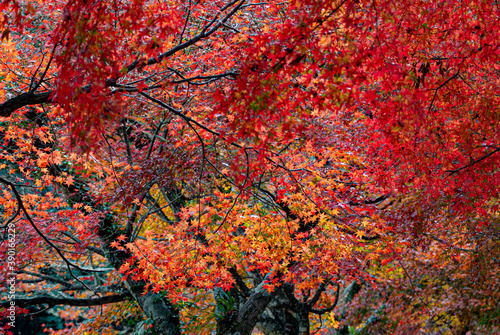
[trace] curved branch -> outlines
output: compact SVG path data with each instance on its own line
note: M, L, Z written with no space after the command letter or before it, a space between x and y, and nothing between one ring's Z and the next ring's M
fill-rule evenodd
M308 304L307 304L309 308L312 308L316 303L319 299L326 288L327 287L327 283L324 282L319 285L319 286L313 297Z
M36 305L47 305L50 307L58 305L78 306L83 307L93 306L97 306L125 301L127 298L131 297L131 293L116 294L118 295L105 296L97 298L80 299L72 298L57 298L49 296L44 296L29 298L18 298L13 300L16 306L23 308ZM0 307L5 307L10 306L11 301L4 301L0 303Z
M234 6L234 8L220 20L218 14L209 22L204 26L200 33L185 42L179 44L167 51L145 61L141 60L137 60L128 65L124 74L128 73L140 66L148 66L160 63L164 59L169 57L182 50L183 50L212 35L240 10L246 0L233 0L221 9L221 13ZM32 90L9 99L0 105L0 117L9 117L15 110L26 106L54 102L52 99L53 91L48 91L43 93L35 94L33 88ZM108 87L116 86L117 78L107 79L105 85ZM92 85L88 85L82 88L85 91L89 91ZM36 87L40 85L42 78Z
M446 170L445 172L450 174L451 175L461 171L470 167L487 158L500 151L500 148L497 148L489 153L477 159L472 161L468 164L454 170Z
M332 311L337 305L339 299L340 287L338 283L336 283L337 291L336 290L335 300L331 307L321 309L317 310L319 309L310 308L312 309L310 310L312 313L321 315Z
M75 264L65 257L61 250L44 235L36 225L24 206L22 199L19 193L16 188L15 184L1 177L0 178L0 182L3 183L11 188L16 198L18 205L21 209L25 215L30 224L41 238L51 247L52 247L66 264L71 274L73 274L70 269L71 266L81 271L96 272L105 272L108 270L101 269L97 269L83 268L76 264Z
M52 90L47 92L41 93L36 94L31 92L24 93L9 99L0 105L0 117L8 117L16 110L22 107L39 104L52 102Z

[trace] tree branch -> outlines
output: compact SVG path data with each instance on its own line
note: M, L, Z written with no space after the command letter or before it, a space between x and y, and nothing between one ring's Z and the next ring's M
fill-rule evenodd
M29 105L33 105L52 102L52 91L36 94L32 92L23 93L8 100L1 104L0 105L0 117L8 117L16 110L22 107Z
M44 296L29 298L17 298L13 300L16 306L23 308L36 305L47 305L50 307L58 305L78 306L83 307L93 306L97 306L124 301L132 295L129 293L116 294L118 295L105 296L97 298L80 299L72 298L57 298L49 296ZM0 303L0 307L5 307L10 306L10 301L3 301Z
M444 172L450 173L448 174L452 175L463 170L468 168L485 159L500 151L500 148L497 148L491 152L477 159L472 161L468 164L460 168L453 170L447 170Z

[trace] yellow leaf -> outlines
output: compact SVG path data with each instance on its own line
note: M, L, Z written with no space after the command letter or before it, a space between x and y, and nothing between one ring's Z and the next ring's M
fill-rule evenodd
M359 239L363 239L361 238L367 234L363 231L361 230L360 230L358 230L355 234Z

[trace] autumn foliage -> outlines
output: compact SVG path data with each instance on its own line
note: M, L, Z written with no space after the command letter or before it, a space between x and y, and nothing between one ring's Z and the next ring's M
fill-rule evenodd
M68 334L150 333L155 334L419 334L496 334L499 330L499 256L499 161L500 10L496 1L350 1L312 0L253 2L244 0L178 1L3 0L0 52L0 202L1 223L0 264L2 326L6 333L16 330L8 319L8 307L15 305L17 317L31 319L49 309L65 322L65 326L37 326L39 333ZM9 289L15 276L15 298Z

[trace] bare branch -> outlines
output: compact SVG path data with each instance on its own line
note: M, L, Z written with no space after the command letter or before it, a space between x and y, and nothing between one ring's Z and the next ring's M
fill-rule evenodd
M127 298L131 297L131 293L123 293L121 294L113 295L96 298L81 299L71 298L57 298L49 296L44 296L29 298L17 298L13 300L16 306L23 308L36 305L47 305L50 307L58 305L81 306L79 307L92 306L97 306L125 301ZM0 303L0 307L6 307L10 305L10 301L4 301Z

